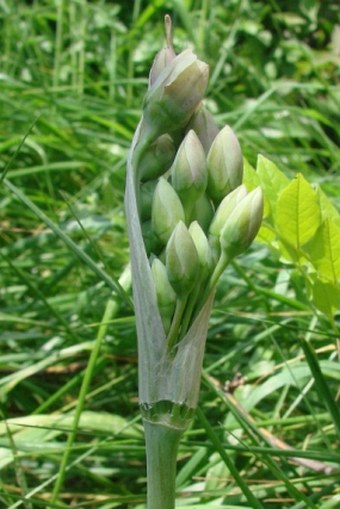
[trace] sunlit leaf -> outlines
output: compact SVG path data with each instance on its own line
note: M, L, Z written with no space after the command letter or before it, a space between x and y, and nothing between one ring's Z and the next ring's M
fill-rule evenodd
M260 186L264 192L264 189L261 183L258 175L256 171L250 164L246 159L244 159L243 178L243 183L246 187L249 192L259 186ZM264 206L263 217L267 217L270 212L269 203L264 194Z
M308 254L311 262L316 269L320 279L334 283L340 282L340 227L336 225L333 221L326 219L320 226L313 237L307 245L306 244L305 250Z
M340 288L329 282L324 282L318 279L317 278L312 286L312 298L313 302L317 308L331 318L333 316L334 312L340 309Z
M320 206L322 220L329 218L333 220L333 222L340 226L340 215L338 211L331 201L328 197L319 186L316 189L316 193L318 197Z
M311 239L320 224L320 210L317 196L315 192L301 174L298 174L294 180L282 191L278 198L276 210L276 224L279 235L283 240L299 252L302 246Z
M259 154L257 162L257 176L258 176L260 185L264 193L265 199L265 217L274 213L278 197L285 187L289 184L289 180L278 168L274 163L263 156Z
M260 185L260 181L256 171L246 159L244 159L243 176L243 184L245 184L248 191L250 191Z
M267 244L271 244L275 241L276 237L275 233L272 228L271 228L265 224L262 224L257 236L256 239L257 240L261 241Z

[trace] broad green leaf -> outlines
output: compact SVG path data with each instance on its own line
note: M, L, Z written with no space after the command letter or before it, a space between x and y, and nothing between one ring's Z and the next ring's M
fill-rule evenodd
M260 185L264 193L265 199L265 205L264 218L268 215L273 215L279 194L286 188L289 183L289 179L282 173L274 163L263 156L259 154L257 162L257 174Z
M317 196L318 196L321 213L322 220L323 220L327 218L332 219L334 223L340 226L340 215L338 211L331 201L328 197L319 186L317 186L316 191Z
M313 302L317 308L328 316L332 317L336 311L340 309L340 288L329 282L324 282L316 278L312 288L312 298Z
M275 233L272 228L271 228L264 223L263 223L257 235L256 240L263 242L272 246L275 240L276 240L276 236Z
M255 188L260 185L260 181L256 171L250 163L244 158L243 177L243 182L246 186L246 187L249 192Z
M311 262L317 271L319 279L336 284L340 282L340 227L335 224L332 220L326 219L320 226L311 240L307 244L304 249L308 255Z
M296 178L281 192L278 198L276 210L276 224L279 236L299 253L302 246L311 239L320 224L320 209L316 193L315 192L301 174L297 174Z
M246 159L244 159L243 178L243 183L246 187L248 192L252 191L254 189L259 186L264 190L263 186L261 185L259 177L256 171L250 164ZM269 203L264 192L264 204L263 217L267 217L269 215L270 211Z

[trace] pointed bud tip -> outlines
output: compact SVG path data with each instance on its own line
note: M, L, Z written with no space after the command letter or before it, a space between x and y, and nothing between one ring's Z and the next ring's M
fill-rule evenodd
M152 229L164 245L166 244L179 221L184 220L184 211L179 197L176 192L167 180L163 177L161 177L156 186L154 193L152 205L151 219Z
M189 232L183 221L179 221L170 238L166 248L166 266L169 280L177 295L184 296L192 290L197 278L197 272L199 269L199 260L197 251L195 245Z
M233 258L242 253L248 248L255 238L261 226L263 213L263 194L261 189L257 187L238 203L235 209L228 218L221 232L220 239L222 249L226 252L229 258Z
M197 135L193 130L189 130L182 142L178 150L173 164L171 168L171 180L174 188L179 195L182 201L185 210L190 211L199 197L204 193L207 185L207 171L205 153L202 145Z
M230 126L226 125L216 136L212 144L207 157L208 169L208 186L207 191L212 200L217 204L231 191L238 187L242 183L243 173L243 160L241 148L237 138Z

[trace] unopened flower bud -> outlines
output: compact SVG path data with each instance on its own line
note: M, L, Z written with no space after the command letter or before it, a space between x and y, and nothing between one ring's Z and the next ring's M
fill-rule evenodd
M247 196L247 191L244 183L235 189L226 196L219 205L217 209L214 217L210 225L209 234L215 237L219 238L221 232L228 218L232 213L235 209L238 204Z
M216 205L231 191L237 187L242 183L243 171L243 162L241 149L237 138L233 131L229 126L225 126L217 135L210 149L207 157L208 171L208 182L207 193Z
M164 245L166 244L176 226L179 221L184 221L184 212L183 207L179 198L173 187L169 184L165 178L161 177L158 182L154 194L152 206L152 213L151 217L152 225L152 229Z
M149 75L149 87L153 87L152 86L166 66L174 59L176 55L173 49L167 47L160 50L157 54L152 65Z
M195 245L197 251L200 264L200 275L202 279L211 271L213 262L212 257L211 249L207 238L204 232L197 221L190 223L189 232Z
M195 202L204 192L206 188L208 175L207 176L206 160L203 147L194 131L190 130L185 137L180 146L171 169L171 181L174 188L181 199L185 212L188 222Z
M211 201L205 193L195 202L192 213L192 220L197 220L203 231L207 233L212 220L214 216L214 208Z
M174 159L176 152L175 146L173 140L167 133L157 138L155 142L150 147L143 155L138 165L138 173L141 181L145 181L157 178L165 173L170 167Z
M151 269L156 292L158 306L162 320L165 332L167 333L169 329L171 321L172 316L174 311L176 299L176 295L174 290L169 282L165 265L157 258L154 258L152 262Z
M231 214L227 219L222 229L220 237L221 247L226 254L228 259L231 259L245 251L253 241L257 234L261 225L263 213L263 194L261 188L257 187L244 198L239 203Z
M220 235L223 228L228 218L232 213L240 201L244 199L247 195L247 191L245 186L241 185L227 195L222 201L218 207L209 228L209 239L211 247L215 261L217 261L220 255L221 250L220 241Z
M158 77L149 90L145 98L143 115L145 126L153 133L162 134L166 132L170 132L186 125L202 99L208 83L208 65L200 60L193 54L191 50L185 50L174 58L163 70Z
M182 297L188 294L193 288L197 279L199 267L200 265L197 250L190 234L184 223L181 220L177 225L170 238L166 248L166 267L169 280L177 295Z
M152 65L149 75L149 87L151 87L157 79L160 74L167 65L175 58L176 54L173 47L172 43L171 24L171 19L169 15L165 15L165 29L167 46L161 50L159 52L156 56Z
M216 125L212 116L208 110L202 105L194 114L188 126L188 129L193 129L197 135L207 155L211 146L215 138L219 132L217 125Z

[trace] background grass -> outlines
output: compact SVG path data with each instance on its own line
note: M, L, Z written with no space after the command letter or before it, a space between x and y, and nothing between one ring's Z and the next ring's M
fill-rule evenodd
M246 158L254 165L259 152L272 160L291 178L297 171L321 187L339 207L339 88L340 30L336 1L171 0L135 1L38 0L0 3L0 104L0 153L2 169L0 193L0 410L0 508L74 507L81 508L142 508L145 501L145 452L137 398L137 361L133 309L130 296L118 282L129 259L123 204L126 154L141 112L150 64L163 42L163 15L168 12L173 16L175 45L178 52L188 46L211 65L211 78L206 103L221 127L228 122L237 132ZM259 243L226 272L219 286L209 333L199 412L181 445L178 474L178 508L250 508L247 486L261 508L336 508L340 505L339 470L339 423L337 417L340 376L338 326L311 307L306 286L298 270L283 263ZM66 473L59 497L51 497L66 456Z

